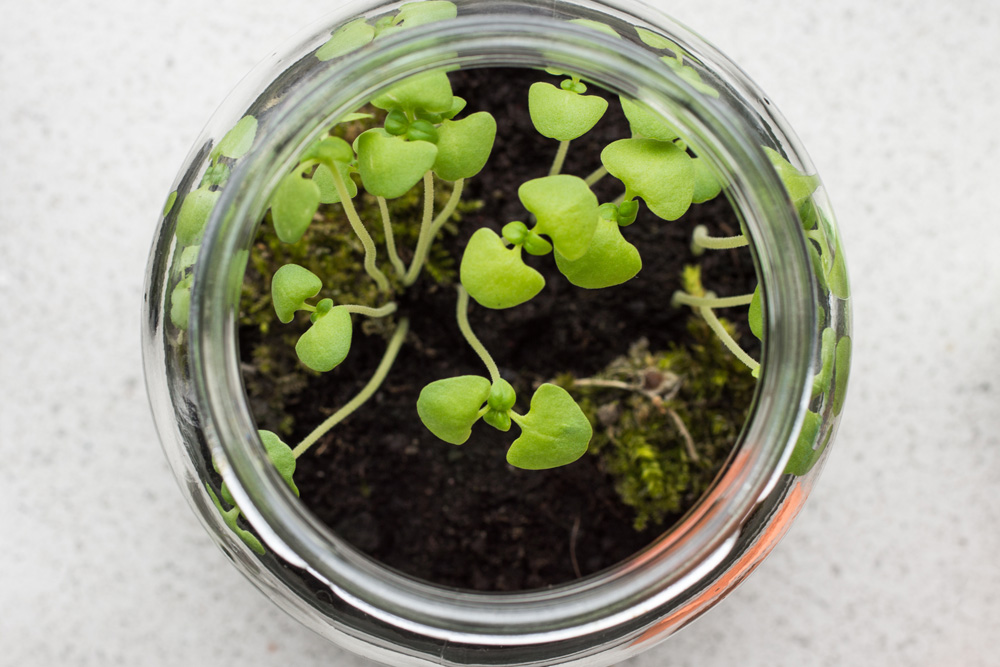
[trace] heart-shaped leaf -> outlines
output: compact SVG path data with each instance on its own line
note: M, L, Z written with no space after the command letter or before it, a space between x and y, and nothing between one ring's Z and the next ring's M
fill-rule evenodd
M439 380L429 384L422 389L417 401L417 412L424 425L437 437L451 444L462 445L470 438L472 426L479 419L479 411L490 393L491 385L489 380L480 376L467 375Z
M184 198L177 216L176 235L178 242L182 245L191 245L200 239L203 233L209 217L220 195L220 191L203 187L190 192Z
M297 171L284 176L273 196L270 204L275 232L280 240L286 243L295 243L304 235L318 209L320 201L320 190L318 185L309 179L303 179Z
M645 138L656 139L662 141L671 142L678 138L679 134L675 127L661 116L642 105L620 96L621 106L633 133Z
M220 155L224 157L235 159L243 157L250 149L257 132L258 122L255 117L248 115L240 119L232 129L221 139L212 153L213 158Z
M641 270L642 262L638 250L622 236L619 225L614 221L601 217L587 252L577 260L568 260L556 250L555 255L556 264L562 274L574 285L588 289L599 289L621 284L631 279Z
M508 249L496 233L486 228L481 228L474 233L465 248L460 267L460 281L471 297L484 307L495 309L509 308L522 304L537 295L546 283L541 273L523 263L519 248Z
M533 125L539 133L546 137L561 141L568 141L578 138L593 128L607 110L608 102L600 96L583 95L560 88L545 82L536 82L529 88L529 112Z
M271 285L272 301L279 320L283 323L291 322L296 311L302 308L306 300L316 296L322 287L322 280L312 272L301 266L294 264L288 264L279 268L273 276Z
M493 147L496 133L496 122L488 112L477 112L461 120L456 121L448 120L443 121L438 128L437 155L432 170L444 181L453 181L474 176L485 166Z
M695 185L692 200L693 203L702 203L712 199L719 195L721 191L721 185L713 170L709 164L704 158L697 157L692 159L694 170Z
M451 85L446 73L442 71L432 71L411 76L374 98L371 102L373 106L386 110L400 109L411 114L417 111L433 113L446 113L453 107L453 97Z
M334 31L329 40L317 50L316 57L321 61L328 61L351 52L371 42L375 36L375 28L367 24L364 18L360 18L345 25Z
M748 316L748 323L752 334L762 342L764 333L762 299L759 283L755 288L749 305Z
M434 164L438 153L437 145L423 141L407 141L403 138L390 135L382 129L376 128L360 134L357 141L358 169L363 185L369 193L389 199L401 196L411 189Z
M401 6L394 19L393 23L408 28L433 22L457 18L457 7L454 3L447 0L422 0L420 1L407 3Z
M259 430L258 433L265 448L268 457L281 476L298 497L299 492L293 480L293 476L296 465L296 460L291 448L280 439L277 434L266 430Z
M572 260L580 258L587 250L597 226L598 216L598 203L597 198L583 179L575 176L561 174L527 181L519 187L518 195L524 207L536 216L537 222L533 231L550 236L555 248L566 258Z
M325 372L331 370L342 362L348 354L352 339L352 326L350 314L344 306L337 306L318 318L296 343L295 349L300 361L308 367L319 372Z
M778 173L793 204L797 207L816 190L820 183L818 175L808 175L803 173L780 154L772 148L764 147L765 152Z
M327 204L340 203L341 199L335 183L332 170L325 163L317 166L312 178L313 182L319 187L320 197L320 203ZM337 161L335 164L350 198L354 198L358 191L356 184L349 174L349 165Z
M574 462L586 452L592 435L591 425L579 406L564 388L547 383L540 386L532 397L529 412L521 418L515 418L523 433L514 441L507 453L507 462L515 467L531 470L539 470L557 467Z
M686 152L672 143L648 139L624 139L616 141L605 147L601 155L602 162L611 174L623 182L626 187L626 199L635 196L641 197L655 215L665 220L674 220L682 216L690 206L694 193L695 180L692 159Z

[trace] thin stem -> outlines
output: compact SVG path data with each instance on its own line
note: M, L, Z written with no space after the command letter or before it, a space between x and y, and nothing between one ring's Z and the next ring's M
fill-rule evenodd
M697 453L694 441L691 435L683 421L677 413L673 409L667 408L667 414L669 415L681 434L685 444L685 447L689 456L694 463L700 462L700 458Z
M551 176L559 174L561 172L568 150L570 144L570 140L560 141L559 146L548 175Z
M409 327L409 322L407 318L401 318L388 344L382 359L377 368L363 389L346 404L323 422L293 449L292 453L297 458L307 451L315 442L332 428L359 408L378 390L394 363Z
M397 311L397 305L394 301L377 308L359 305L346 305L342 306L348 313L354 313L373 318L378 318L385 317Z
M748 246L750 241L742 234L728 237L712 237L708 234L707 227L700 225L694 229L692 240L693 246L705 249L730 249Z
M460 284L458 288L457 317L459 328L464 337L486 366L491 376L491 381L495 383L500 380L500 374L497 365L485 347L472 330L468 320L469 293Z
M389 213L386 201L384 197L379 196L377 199L379 205L383 226L386 246L390 261L399 277L404 278L406 271L405 265L399 257L397 252Z
M452 191L445 206L431 224L426 236L422 229L411 264L403 282L406 287L412 285L418 278L433 240L442 227L456 210L460 202L464 184L464 179L459 179L454 182Z
M701 297L692 295L686 292L678 290L672 295L672 304L676 305L685 305L694 307L722 308L749 305L753 298L753 293L748 294L728 297L704 296Z
M433 172L429 170L423 175L424 191L424 199L423 214L416 247L411 265L404 278L404 285L408 286L413 284L418 276L423 260L417 258L422 258L426 256L433 238L430 233L432 223L434 196Z
M348 193L343 178L338 169L332 168L332 172L334 183L344 209L352 228L360 240L365 250L364 267L366 271L376 283L380 291L389 291L390 287L388 279L375 264L376 252L375 244L361 220Z
M616 206L620 206L628 197L629 193L626 191L614 200L611 202Z
M585 181L588 186L592 186L599 181L606 175L609 173L607 169L603 165L597 169L585 178Z
M709 325L712 330L727 348L743 363L755 373L759 371L760 364L745 352L724 328L710 307L700 307L696 309Z

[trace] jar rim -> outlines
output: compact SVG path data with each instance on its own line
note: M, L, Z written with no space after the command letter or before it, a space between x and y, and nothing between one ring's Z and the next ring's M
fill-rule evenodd
M349 56L302 92L281 123L261 137L260 147L235 169L213 213L202 244L191 300L191 374L204 409L205 431L223 475L242 510L268 546L289 563L304 568L356 608L403 629L450 641L491 645L512 645L559 641L617 626L660 608L723 561L734 544L740 523L776 484L805 410L811 361L815 349L813 284L803 232L779 179L759 145L751 140L744 121L722 105L709 103L641 47L547 17L460 16L447 22L416 27L389 37L362 53ZM264 195L310 133L303 120L354 110L376 90L434 63L530 65L528 58L542 53L558 65L573 65L580 73L613 90L628 84L606 81L608 68L616 68L633 83L629 93L664 115L677 115L687 128L701 128L708 153L724 168L756 255L761 283L766 288L763 366L754 406L725 471L692 511L650 546L602 573L547 589L497 594L451 589L395 572L357 551L313 517L295 498L266 460L242 387L232 306L243 277L239 253L249 247L248 234L261 218ZM730 76L742 76L737 67L661 13L655 23L662 31L664 24L725 66ZM801 248L799 253L780 253L790 240ZM757 88L743 76L740 85L753 92ZM364 63L372 69L347 76Z

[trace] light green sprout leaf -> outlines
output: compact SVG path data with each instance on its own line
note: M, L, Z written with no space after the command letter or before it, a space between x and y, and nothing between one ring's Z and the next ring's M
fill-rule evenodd
M371 42L375 36L375 28L367 24L364 19L360 18L345 25L336 30L325 44L317 50L316 57L321 61L327 61L347 54Z
M328 166L339 163L350 164L354 159L354 150L348 142L339 137L326 137L312 144L300 160L300 163L309 160L317 160Z
M604 23L598 21L587 19L573 19L568 22L570 23L593 29L616 38L621 38L619 34L610 26Z
M297 310L302 309L306 300L315 297L322 287L322 280L312 272L301 266L294 264L288 264L279 268L273 276L271 287L273 304L279 320L283 323L288 323L292 321Z
M241 158L249 151L255 138L258 126L258 120L250 114L240 119L233 128L223 136L211 154L212 159L221 156L233 159Z
M170 213L177 198L177 190L170 192L167 197L164 204L162 214L164 218Z
M748 312L748 321L751 332L755 337L762 341L763 339L763 312L761 290L758 283L753 293Z
M303 179L298 170L285 176L279 184L273 196L270 204L275 232L281 241L288 243L295 243L304 235L318 209L320 202L320 187L310 179Z
M422 389L417 402L417 412L424 425L437 437L451 444L460 445L465 443L470 436L472 427L479 418L480 409L490 393L491 385L489 380L480 376L467 375L439 380L429 384Z
M277 434L266 430L259 430L258 433L261 439L268 457L280 475L296 495L299 496L299 491L293 480L293 476L296 466L296 460L291 448L281 440Z
M491 387L487 400L487 410L483 417L484 421L498 430L505 432L509 431L511 424L511 417L510 413L516 401L516 394L509 382L500 377Z
M556 249L555 258L558 269L573 285L588 289L600 289L621 284L631 279L641 270L642 262L638 250L623 237L617 222L601 217L587 252L577 260L568 260Z
M358 168L362 183L369 193L389 199L400 197L408 191L433 167L437 157L438 149L434 144L424 141L407 141L401 137L391 135L378 127L361 133L357 139Z
M515 467L531 470L539 470L557 467L574 462L586 452L592 435L592 426L579 406L564 388L547 383L540 386L532 396L529 412L522 417L515 418L522 431L521 436L514 441L507 453L507 462Z
M717 90L703 82L700 74L697 70L690 66L683 64L675 58L664 56L660 60L665 63L697 91L708 96L718 98L719 94Z
M692 203L702 203L711 200L720 194L721 190L721 185L713 170L709 164L704 158L698 157L692 159L694 170L695 183L694 192L692 199Z
M583 179L575 176L560 174L531 180L524 183L518 188L518 195L524 207L536 216L537 223L533 231L549 236L555 248L568 260L580 259L587 250L597 226L598 216L598 199Z
M832 327L826 327L823 331L821 337L821 368L814 378L812 396L814 398L826 391L829 386L833 371L836 340L836 333Z
M295 349L300 361L308 367L319 372L327 372L339 365L346 357L349 351L352 339L352 326L350 314L344 306L331 308L326 314L319 316L309 329L300 337L296 344Z
M808 175L803 173L775 150L768 147L764 147L765 152L778 173L793 204L797 207L816 190L820 183L818 175Z
M691 157L683 150L671 143L649 139L623 139L611 143L602 151L601 160L609 172L624 183L627 189L626 200L635 195L641 197L655 215L665 220L674 220L682 216L691 205L695 186L694 168Z
M317 166L312 178L313 182L319 187L320 203L325 204L341 203L340 196L335 184L332 170L325 163ZM335 165L348 192L349 197L353 199L358 194L357 184L349 177L350 169L348 164L336 161Z
M822 420L819 414L809 410L804 417L803 424L791 456L785 468L785 473L800 476L809 472L822 454L823 448L816 448L816 444L819 437Z
M265 551L264 547L254 535L237 524L237 519L240 513L239 509L234 507L229 510L224 510L219 499L210 487L206 483L206 488L214 504L221 515L225 524L231 530L245 542L253 551L259 555L263 555Z
M546 281L539 272L525 264L520 255L520 248L508 249L496 233L486 228L481 228L472 235L462 257L460 268L460 281L471 297L482 306L494 309L502 309L517 306L531 299L543 289Z
M835 415L839 415L843 407L847 389L850 368L851 346L851 340L849 336L844 336L837 342L834 363L833 411Z
M423 0L405 4L401 7L394 18L393 23L408 28L437 21L453 19L457 17L457 7L454 3L447 0Z
M444 181L453 181L474 176L485 166L493 147L497 128L495 119L488 112L478 112L458 121L444 120L438 128L437 154L432 170Z
M385 110L399 109L411 114L419 110L431 113L444 113L450 111L453 105L453 95L451 85L446 73L442 71L432 71L411 76L374 98L371 102L373 106Z
M203 187L190 192L184 197L177 217L176 236L179 243L183 245L189 245L201 238L210 215L220 195L220 191Z
M173 324L179 329L186 330L189 323L189 314L190 308L191 288L193 280L193 276L187 276L178 283L171 292L170 301L170 317Z
M849 285L844 257L840 242L839 237L835 236L835 247L834 251L833 264L829 272L826 273L826 278L831 292L837 297L843 299L847 299L849 295Z
M583 95L557 87L547 82L536 82L530 87L528 100L530 117L535 128L543 136L560 141L568 141L578 138L593 128L606 112L609 103L600 96Z
M643 28L635 27L637 34L642 42L651 47L658 50L669 50L676 55L681 56L686 55L686 52L675 43L659 34Z
M638 103L623 97L619 97L620 102L623 112L628 120L632 133L646 138L669 142L674 141L679 137L679 133L674 126L661 116Z

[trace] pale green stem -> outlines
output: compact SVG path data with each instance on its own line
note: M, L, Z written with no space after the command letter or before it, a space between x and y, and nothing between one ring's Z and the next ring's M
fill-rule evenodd
M625 192L618 197L611 202L616 206L620 206L628 197L629 193Z
M692 307L722 308L749 305L753 297L753 293L727 297L705 296L701 297L692 295L682 291L676 291L672 298L672 303L676 305L686 305Z
M393 365L408 330L409 322L407 318L401 318L388 344L382 359L377 368L363 389L346 404L323 422L293 449L292 453L297 458L307 451L315 442L340 422L351 414L367 401L379 388Z
M453 188L446 205L430 225L426 235L422 231L410 267L404 280L404 286L411 286L419 276L433 240L442 227L450 218L459 205L464 185L464 179L459 179L454 182Z
M588 186L592 186L602 179L606 175L609 173L607 169L603 165L586 177L585 181Z
M472 330L468 320L469 293L459 284L458 290L457 319L459 328L464 337L486 366L491 376L491 381L495 383L500 380L499 370L494 360Z
M394 301L377 308L359 305L346 305L342 306L348 313L352 313L374 318L378 318L385 317L397 311L397 305Z
M433 238L430 233L432 222L434 198L433 172L429 170L423 175L424 191L424 199L423 214L419 232L417 246L414 252L414 257L403 281L405 286L412 285L416 280L423 262L421 258L425 257Z
M760 364L746 353L736 342L725 329L710 307L700 307L696 309L705 320L716 335L721 341L736 357L756 374L759 370Z
M389 291L390 287L388 279L375 264L376 254L375 244L361 220L352 202L343 179L338 168L331 169L335 186L352 228L364 247L365 254L364 261L364 268L376 283L380 291Z
M548 175L551 176L559 174L561 172L568 150L570 144L570 140L560 141L559 146Z
M377 199L379 206L382 219L386 246L389 258L398 276L401 278L405 276L406 270L405 266L398 255L396 247L389 213L386 201L384 197L379 196Z
M694 231L692 241L693 245L700 248L717 250L722 249L730 249L748 246L749 242L747 238L741 234L729 237L711 237L708 233L707 228L700 224Z

